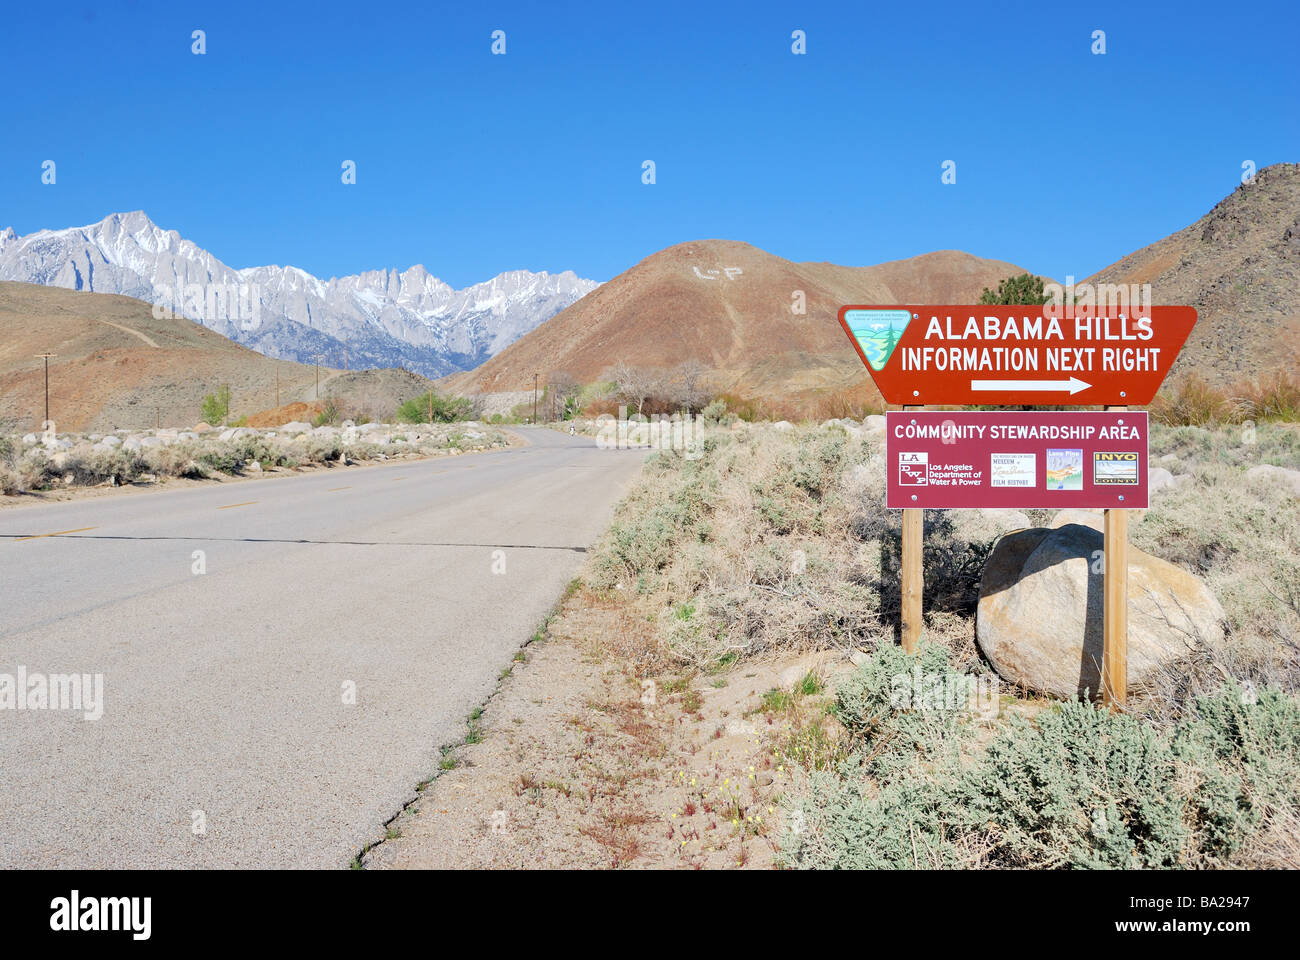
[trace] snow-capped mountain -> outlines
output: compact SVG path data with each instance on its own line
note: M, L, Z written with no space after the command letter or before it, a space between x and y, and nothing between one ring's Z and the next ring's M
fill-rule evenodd
M174 231L161 229L141 211L111 215L95 225L17 235L11 228L0 229L0 279L130 296L191 319L268 356L310 362L319 354L326 364L340 366L346 361L351 368L402 366L432 377L473 368L600 285L568 271L558 274L509 271L458 291L417 265L403 272L379 270L324 281L296 267L263 266L235 270Z

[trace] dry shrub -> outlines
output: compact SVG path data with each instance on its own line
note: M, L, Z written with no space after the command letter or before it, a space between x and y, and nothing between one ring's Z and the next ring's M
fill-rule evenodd
M1212 385L1196 371L1185 374L1170 387L1160 393L1150 407L1150 413L1157 422L1170 426L1213 425L1245 422L1282 421L1294 422L1300 420L1300 385L1286 367L1263 373L1256 382L1244 382L1226 390Z
M1223 643L1201 642L1194 654L1168 671L1144 698L1153 715L1167 715L1194 696L1217 688L1227 678L1236 678L1293 692L1300 690L1300 534L1300 501L1282 484L1267 478L1245 478L1240 466L1205 461L1195 466L1188 482L1154 497L1146 518L1130 530L1134 546L1202 576L1225 609L1227 634Z
M875 449L839 430L800 428L788 432L742 426L733 433L715 432L706 436L703 458L691 462L666 453L653 456L641 481L625 501L593 558L593 584L628 605L652 625L657 644L675 660L702 668L731 655L827 647L851 648L867 645L888 632L880 623L880 552L862 543L853 530L863 496L881 497L883 481Z
M1257 383L1240 385L1235 391L1249 406L1248 416L1255 421L1279 421L1300 422L1300 382L1293 378L1289 370L1281 368L1261 376Z
M1235 404L1224 391L1211 385L1198 373L1194 371L1181 377L1172 388L1158 395L1150 408L1150 413L1158 422L1170 425L1196 425L1235 422L1243 418L1243 412L1239 405Z

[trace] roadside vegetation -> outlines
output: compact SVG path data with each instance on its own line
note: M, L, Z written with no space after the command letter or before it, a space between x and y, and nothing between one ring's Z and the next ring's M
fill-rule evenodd
M162 482L170 478L215 479L400 458L418 458L509 446L509 438L499 431L475 424L437 425L401 432L383 426L366 432L327 427L322 430L260 431L248 428L198 434L188 431L158 431L136 436L123 432L108 435L0 436L0 493L9 496L73 487L104 486Z
M762 711L786 718L785 734L769 743L775 761L800 771L782 801L786 826L771 836L790 867L1143 867L1300 866L1300 500L1285 483L1245 471L1260 464L1300 470L1300 426L1279 422L1153 428L1151 455L1184 480L1152 497L1152 507L1130 530L1134 545L1204 577L1223 605L1228 625L1224 642L1200 647L1158 682L1132 695L1129 714L1112 714L1092 705L1005 694L991 718L963 710L907 710L890 706L890 678L919 672L929 682L980 683L992 676L974 641L974 615L983 565L1001 531L977 511L926 511L925 646L914 659L897 647L900 540L899 514L885 509L881 441L851 423L777 427L734 422L707 432L700 459L655 452L591 559L585 597L641 628L610 637L606 650L641 677L727 678L751 664L833 648L860 664L821 698L802 682L769 693ZM1030 510L1031 522L1046 524L1050 512Z

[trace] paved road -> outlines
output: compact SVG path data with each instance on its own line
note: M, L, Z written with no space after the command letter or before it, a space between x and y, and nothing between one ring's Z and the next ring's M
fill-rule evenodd
M507 451L141 495L17 508L0 512L0 675L73 673L104 675L104 708L98 721L70 711L0 709L0 866L342 867L437 767L439 745L463 738L467 713L492 691L499 673L558 598L642 461L640 452L597 450L592 440L528 429L529 446ZM194 551L205 553L206 574L194 574ZM343 703L346 684L356 684L355 706ZM505 573L492 573L493 560L503 558ZM207 832L193 832L199 810Z

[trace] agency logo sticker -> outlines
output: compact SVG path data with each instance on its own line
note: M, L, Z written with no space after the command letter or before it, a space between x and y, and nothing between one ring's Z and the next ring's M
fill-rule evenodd
M845 322L870 367L877 371L883 370L911 319L911 313L905 310L889 309L876 310L866 309L858 309L845 311Z
M1032 488L1036 486L1036 453L992 453L990 457L990 487Z
M928 484L928 452L899 452L899 486L924 486Z
M1093 464L1093 483L1097 485L1138 485L1140 481L1139 474L1139 456L1137 452L1111 452L1097 451L1092 454Z
M1081 448L1068 449L1048 448L1046 452L1046 469L1047 489L1055 491L1078 491L1083 489L1083 452Z

